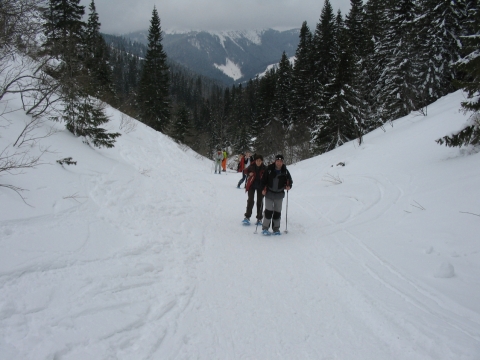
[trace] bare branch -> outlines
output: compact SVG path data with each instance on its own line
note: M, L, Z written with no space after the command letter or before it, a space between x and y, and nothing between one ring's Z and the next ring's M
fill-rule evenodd
M12 185L4 184L0 184L0 187L4 187L12 190L16 192L20 197L25 204L31 207L34 207L27 203L25 198L22 194L21 192L26 191L28 190L24 189Z
M30 143L36 144L40 140L48 137L58 132L58 131L51 126L48 131L42 135L34 133L34 131L40 128L47 120L40 118L33 118L28 122L27 122L24 128L13 145L13 147L17 146L19 148L26 144L32 144Z
M460 211L460 213L469 214L473 215L478 216L480 217L480 215L478 214L467 212Z
M89 198L85 196L80 196L79 197L78 192L77 192L73 194L68 196L63 197L63 199L72 199L79 203L82 203L78 200L76 199L83 198Z

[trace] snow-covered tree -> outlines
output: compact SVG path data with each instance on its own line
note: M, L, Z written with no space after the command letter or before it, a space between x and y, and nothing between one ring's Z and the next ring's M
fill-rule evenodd
M292 92L292 116L295 124L302 124L306 125L311 116L312 87L312 83L311 79L312 75L312 63L311 59L312 45L312 34L306 22L303 22L299 36L299 43L297 47L293 69Z
M388 20L386 14L387 2L383 0L368 0L364 7L364 22L363 22L366 40L365 45L364 55L361 60L361 74L360 78L363 95L365 102L365 131L370 131L384 124L378 115L377 111L380 106L378 96L378 92L382 87L380 83L380 77L385 67L386 59L383 53L378 51L384 37L385 31L388 27Z
M92 142L95 147L105 147L110 148L114 146L115 140L121 134L117 133L109 133L100 126L106 124L109 120L105 114L102 105L99 100L93 98L88 96L84 96L73 101L66 102L66 106L63 116L67 129L76 136L80 136L85 138L86 142Z
M455 134L445 136L437 141L438 143L453 147L458 147L471 144L476 145L480 145L480 2L475 6L470 4L467 15L469 26L471 32L461 37L465 56L459 61L456 64L458 71L463 74L462 80L458 81L457 85L463 88L468 94L469 99L461 104L464 110L472 113L468 123L461 131Z
M384 122L398 118L405 115L418 108L419 90L418 80L419 76L418 61L415 44L416 37L415 24L417 13L416 1L412 0L398 0L387 10L387 14L389 21L384 37L377 46L376 50L384 60L384 67L379 80L378 87L379 109L378 115Z
M331 95L328 91L328 87L332 82L335 76L337 56L336 27L337 29L335 18L332 7L329 0L325 0L324 6L322 10L319 23L317 24L312 43L312 60L313 64L312 81L312 111L314 118L312 125L312 141L315 143L322 142L319 132L321 131L324 122L329 120L326 106ZM322 148L322 144L317 144L317 148Z
M142 70L139 86L138 103L141 121L158 131L164 131L170 120L169 75L169 69L166 61L167 57L162 44L163 36L160 23L160 19L156 7L154 7L150 24L148 39L148 47Z
M420 3L421 9L420 13L421 15L418 21L417 44L419 59L421 66L419 89L422 102L420 105L424 106L430 103L454 90L453 81L456 77L456 70L454 66L455 62L460 58L460 42L459 38L462 31L464 16L460 2L447 0L422 0Z
M359 75L357 56L354 54L355 48L352 43L353 39L349 35L348 29L344 25L340 12L337 18L337 34L338 52L334 78L328 86L328 91L331 95L326 106L326 117L322 122L316 140L316 145L319 152L325 152L333 149L357 137L361 143L362 135L363 113L363 105L358 88L358 73Z
M292 66L285 52L283 52L281 60L280 60L276 74L276 82L273 105L273 111L274 119L280 122L284 128L289 128L292 124Z

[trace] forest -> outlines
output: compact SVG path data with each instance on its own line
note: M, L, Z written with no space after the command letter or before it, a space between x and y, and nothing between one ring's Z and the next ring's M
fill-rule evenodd
M349 12L345 15L333 9L329 0L325 0L318 22L312 29L305 21L301 26L295 58L289 59L285 53L278 54L279 62L263 76L229 87L197 74L169 60L162 46L163 34L160 15L155 7L152 12L147 46L116 36L100 33L101 23L93 0L87 10L76 0L7 0L2 2L0 18L3 61L16 51L35 61L43 78L32 76L29 88L24 83L25 75L20 69L12 80L4 65L0 70L4 80L1 96L9 92L35 89L37 93L32 105L25 110L37 116L49 114L51 119L65 122L67 129L93 146L113 146L120 133L110 133L102 127L109 121L102 110L106 103L209 158L217 147L225 148L229 154L237 154L248 150L262 154L268 159L278 152L284 154L287 163L292 163L324 153L353 140L362 145L363 135L375 129L390 126L392 120L414 112L425 116L432 102L459 88L465 89L470 98L462 104L464 110L473 112L470 125L457 134L447 134L436 142L450 146L478 143L480 135L476 114L478 110L479 68L478 62L480 25L478 0L447 1L419 0L377 1L352 0ZM19 19L27 15L41 20L19 26Z

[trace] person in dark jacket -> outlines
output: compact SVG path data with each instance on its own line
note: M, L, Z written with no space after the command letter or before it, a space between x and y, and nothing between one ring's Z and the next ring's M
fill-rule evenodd
M263 194L265 197L265 218L262 225L262 235L270 235L272 234L269 230L271 223L273 229L273 235L281 235L280 230L280 225L282 205L285 194L285 190L289 191L291 189L293 182L292 178L284 163L284 156L280 154L275 156L275 162L267 167L262 178Z
M266 169L265 165L263 163L263 155L256 154L254 158L254 162L243 171L248 175L248 178L246 188L248 195L247 206L245 214L244 213L245 218L243 221L246 225L250 224L250 218L252 214L253 207L255 203L255 191L257 194L257 216L256 214L257 223L261 223L263 217L262 213L263 209L263 196L262 192L263 188L262 179L264 173Z

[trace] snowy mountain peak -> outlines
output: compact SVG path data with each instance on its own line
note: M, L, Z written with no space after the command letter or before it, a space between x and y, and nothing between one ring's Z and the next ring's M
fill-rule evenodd
M298 43L299 29L293 29L281 31L270 29L256 30L201 31L188 31L170 30L165 32L163 44L168 57L198 73L221 81L227 84L244 81L254 77L269 65L279 61L284 50L288 56L294 56ZM146 44L148 31L129 33L124 37Z

